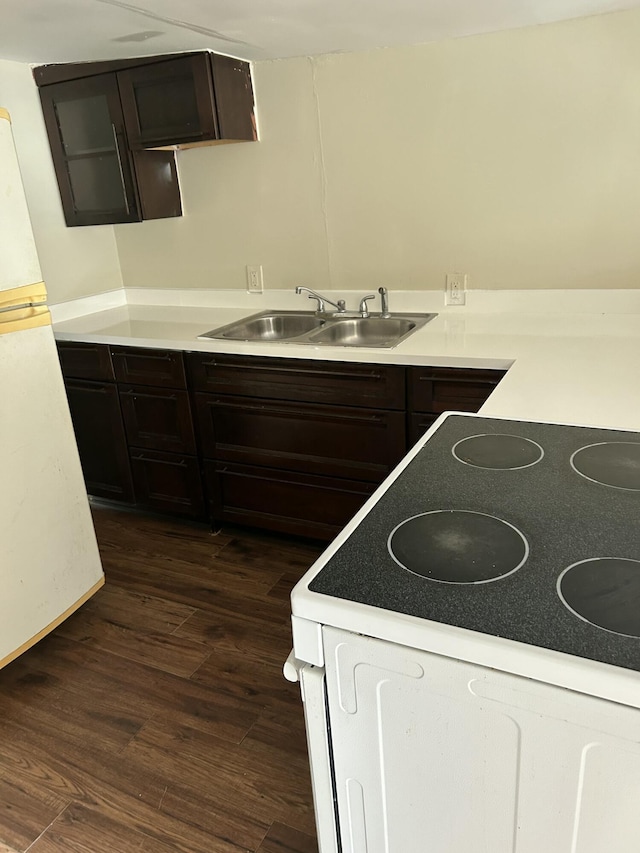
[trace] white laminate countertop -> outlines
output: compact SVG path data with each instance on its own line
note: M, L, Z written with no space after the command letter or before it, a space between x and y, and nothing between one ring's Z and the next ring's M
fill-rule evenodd
M287 343L250 343L197 339L200 334L259 311L278 308L300 309L300 302L266 294L254 303L239 297L235 306L227 293L219 298L212 291L206 305L173 304L159 291L144 294L144 304L131 301L103 310L93 310L75 317L69 307L52 306L56 339L192 351L392 364L509 369L481 410L481 414L510 418L640 430L640 313L637 293L613 303L606 291L603 297L604 310L599 312L597 298L590 294L589 310L573 314L571 301L553 296L561 314L535 301L534 310L512 303L506 311L487 310L487 304L470 298L465 308L443 308L433 299L398 299L391 311L439 311L438 316L393 349L312 346Z

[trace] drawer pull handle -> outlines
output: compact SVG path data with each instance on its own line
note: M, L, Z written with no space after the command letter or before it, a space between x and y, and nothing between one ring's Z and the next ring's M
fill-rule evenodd
M156 462L160 461L162 464L171 466L176 467L187 468L187 461L183 459L178 461L153 459L142 454L131 456L134 461L152 462Z
M368 373L347 372L342 369L338 371L311 369L289 368L280 366L276 367L265 365L256 365L240 363L231 365L220 363L213 359L210 361L203 362L203 366L220 367L229 367L235 370L249 370L255 372L290 374L298 375L304 381L308 376L320 377L324 377L332 379L338 378L359 379L371 379L378 380L382 378L382 374L377 371L372 371Z
M167 394L169 395L154 393L146 393L131 389L120 392L122 396L132 397L135 399L139 398L168 400L173 401L177 400L177 394Z
M132 353L122 353L112 349L112 355L128 360L135 359L140 359L154 361L172 361L175 359L175 355L171 353L167 353L158 355L154 354L144 354L144 355Z
M79 388L86 392L102 394L109 393L110 389L115 386L111 384L98 384L90 380L85 381L81 380L77 380L68 380L66 384L67 388L71 390L76 390Z
M468 376L460 377L450 376L443 376L436 374L427 374L418 375L418 382L442 382L458 384L481 385L489 385L494 386L498 384L501 379L493 379L489 377L483 377L475 378Z
M74 344L71 342L64 341L59 343L65 345L60 349L64 352L82 352L83 354L89 352L98 352L103 345L104 344Z
M385 419L385 415L366 413L361 414L352 412L346 413L339 411L331 412L303 409L295 406L285 407L279 405L242 403L236 403L217 398L210 404L211 408L219 407L223 409L250 412L259 412L266 415L308 415L310 410L317 420L327 420L373 422L380 422Z

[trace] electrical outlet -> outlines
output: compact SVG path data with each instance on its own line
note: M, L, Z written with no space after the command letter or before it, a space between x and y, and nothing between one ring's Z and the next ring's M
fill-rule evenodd
M446 275L445 305L457 306L464 305L466 301L466 295L467 275L459 273L451 273Z
M247 265L246 269L247 281L247 291L252 292L259 293L263 292L263 270L261 265Z

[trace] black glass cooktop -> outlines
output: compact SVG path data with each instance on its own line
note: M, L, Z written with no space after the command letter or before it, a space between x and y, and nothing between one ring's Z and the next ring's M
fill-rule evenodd
M308 587L313 591L640 671L640 433L450 415Z

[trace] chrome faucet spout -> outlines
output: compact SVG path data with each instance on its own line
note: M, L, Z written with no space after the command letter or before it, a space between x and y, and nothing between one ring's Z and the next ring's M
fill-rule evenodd
M322 314L326 312L325 302L326 303L334 307L338 313L344 313L346 310L346 305L345 300L340 300L334 302L325 296L323 296L308 288L303 286L297 286L295 290L296 294L308 293L308 298L317 300L318 305L315 313Z

